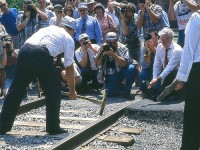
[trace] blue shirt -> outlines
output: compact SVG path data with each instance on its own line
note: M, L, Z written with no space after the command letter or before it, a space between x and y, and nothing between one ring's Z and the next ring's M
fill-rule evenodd
M11 35L17 35L19 33L16 27L16 19L18 15L18 10L15 8L11 8L10 7L9 12L8 14L3 13L1 17L0 16L0 21L5 28L7 33Z
M95 39L98 45L101 45L102 43L102 33L98 20L94 17L88 15L85 17L86 21L86 28L85 33L89 36L90 40ZM75 38L78 42L79 40L79 36L81 33L82 26L83 22L83 18L78 18L77 20L76 18L77 24L75 36Z

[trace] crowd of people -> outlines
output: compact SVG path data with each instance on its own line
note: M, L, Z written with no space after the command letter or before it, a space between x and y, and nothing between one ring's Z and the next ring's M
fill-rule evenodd
M199 73L200 50L199 47L199 36L195 32L199 31L199 0L169 0L169 10L167 12L153 0L138 0L138 8L131 2L125 0L120 2L113 0L108 0L106 9L103 4L98 3L93 0L67 0L64 6L60 4L53 5L46 2L46 0L37 0L38 4L34 4L31 0L23 0L23 13L21 13L15 8L9 8L6 0L0 0L0 8L1 12L0 21L0 35L2 44L0 44L1 58L0 70L1 76L1 93L5 96L5 100L1 115L0 133L5 134L10 131L16 115L19 106L27 88L31 82L38 79L38 88L43 92L47 99L47 122L46 131L50 134L56 134L66 132L59 127L59 114L61 83L69 89L69 98L76 99L77 92L92 88L96 90L103 88L105 89L108 97L120 96L127 99L133 99L131 92L134 81L139 87L138 93L142 93L152 100L156 100L157 96L169 85L176 79L180 81L175 90L168 96L182 96L183 90L186 90L186 99L185 120L190 120L189 116L200 114L198 107L200 102L194 102L199 95L197 89L192 91L187 88L199 81L196 73ZM199 148L200 134L198 127L200 121L194 118L190 124L184 122L184 129L182 150ZM178 41L174 41L174 33L170 26L169 21L177 21L178 27ZM188 131L194 124L198 132L193 131L194 138ZM189 96L190 91L194 95L191 102ZM189 79L188 87L184 89L182 85L186 84ZM196 79L191 79L189 73L192 67L192 72L191 76ZM15 105L11 104L13 99L15 99ZM12 108L12 113L7 111ZM191 111L194 106L197 109Z

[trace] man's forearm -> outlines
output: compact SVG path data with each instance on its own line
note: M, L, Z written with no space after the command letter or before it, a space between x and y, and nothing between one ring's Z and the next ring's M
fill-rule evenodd
M66 72L66 78L70 93L76 92L75 91L75 76L74 75L75 73L73 64L65 68Z

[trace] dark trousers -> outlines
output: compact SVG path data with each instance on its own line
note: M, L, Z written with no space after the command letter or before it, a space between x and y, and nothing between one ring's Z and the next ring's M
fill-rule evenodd
M200 63L194 63L191 70L188 80L188 81L185 87L186 94L185 97L185 103L184 116L183 129L182 142L182 146L181 150L199 150L200 146L200 89L199 91L200 79L199 77L200 73Z
M1 112L1 116L0 123L1 131L9 132L11 129L14 121L19 108L21 102L27 87L34 77L38 78L40 82L46 98L46 128L47 132L58 129L60 121L59 118L60 107L61 99L60 100L61 92L61 86L57 71L53 63L53 58L48 53L44 51L42 47L34 46L27 44L21 48L19 53L13 82L10 88L9 92L4 101L3 107Z

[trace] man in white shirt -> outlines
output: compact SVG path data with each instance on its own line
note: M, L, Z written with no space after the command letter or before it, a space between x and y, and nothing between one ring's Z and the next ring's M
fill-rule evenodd
M81 84L84 89L85 90L88 86L87 87L88 82L92 80L92 83L95 89L102 87L98 82L97 78L98 70L98 69L95 64L94 59L94 58L98 52L100 46L96 44L92 44L90 40L88 35L85 33L84 33L79 36L79 42L81 46L75 51L75 57L77 61L77 63L81 71L82 78L82 82Z
M76 21L68 16L64 18L63 23L62 22L63 27L51 26L41 29L30 37L21 48L19 53L13 82L10 88L9 92L4 101L1 113L0 126L0 133L1 135L5 134L11 130L13 123L19 108L21 102L27 87L34 77L38 78L45 95L46 99L46 132L52 135L55 134L65 133L68 132L60 128L60 124L59 115L60 111L61 95L61 85L58 73L57 73L55 65L53 63L53 57L55 57L64 51L65 62L63 63L67 73L66 77L69 88L69 97L75 100L77 95L75 90L74 73L74 69L73 65L74 61L74 42L71 36L74 32L76 25Z
M200 148L200 96L200 92L199 87L200 83L200 79L199 74L200 76L200 36L199 32L200 30L200 11L193 13L186 27L185 34L185 44L183 50L183 52L179 69L176 77L179 82L176 87L175 90L179 90L184 86L184 82L188 82L185 85L185 98L184 119L183 126L182 145L181 150L199 150ZM196 1L200 6L200 0Z
M155 58L153 68L153 78L149 85L149 88L153 88L155 98L160 93L161 93L166 86L172 83L172 82L176 76L177 71L179 66L182 52L182 48L178 44L173 41L174 32L169 28L164 28L158 33L160 37L161 43L157 46Z

